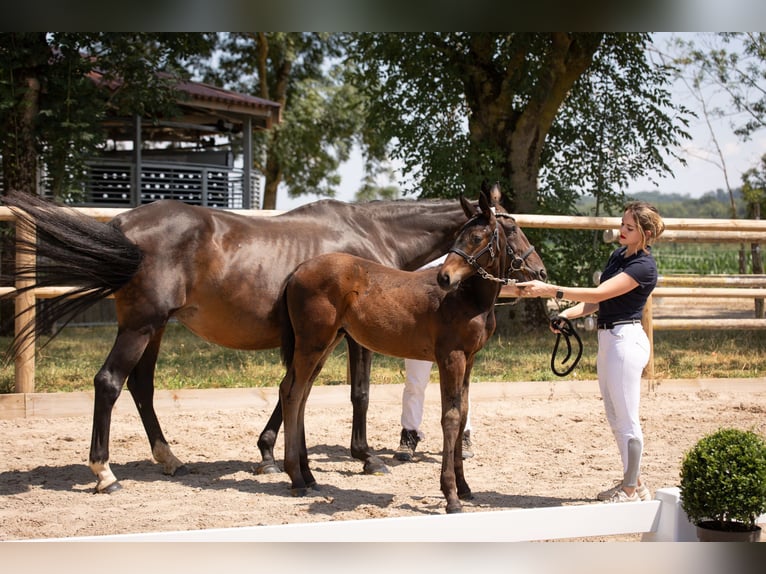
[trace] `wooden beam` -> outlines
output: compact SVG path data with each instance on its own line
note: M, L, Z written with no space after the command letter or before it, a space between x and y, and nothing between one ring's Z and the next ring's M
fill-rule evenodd
M680 319L653 319L653 330L688 330L692 329L715 330L751 330L766 329L766 319L697 319L684 318Z

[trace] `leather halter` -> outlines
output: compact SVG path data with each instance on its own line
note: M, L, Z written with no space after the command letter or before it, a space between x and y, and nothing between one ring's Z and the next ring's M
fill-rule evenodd
M500 252L499 235L499 225L496 220L495 226L490 239L484 247L474 255L470 255L458 248L453 246L449 251L457 254L463 258L482 278L498 282L502 284L507 285L515 281L506 277L502 278L495 277L479 264L478 260L488 252L490 259L490 264ZM477 215L464 225L464 229L472 222L481 215ZM506 253L513 253L513 251L506 241Z
M510 259L509 269L515 271L520 271L525 269L531 271L526 265L526 261L531 254L535 252L535 247L530 244L530 246L523 254L519 255L516 254L509 242L506 242L506 252ZM515 221L510 214L502 213L496 213L496 217L502 217L510 219L514 221L514 229L516 228Z

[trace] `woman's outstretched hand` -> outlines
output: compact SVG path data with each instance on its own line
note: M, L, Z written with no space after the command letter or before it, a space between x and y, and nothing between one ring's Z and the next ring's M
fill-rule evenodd
M555 296L557 288L554 286L539 280L530 280L532 281L518 282L514 285L520 290L521 297L543 297L547 298Z

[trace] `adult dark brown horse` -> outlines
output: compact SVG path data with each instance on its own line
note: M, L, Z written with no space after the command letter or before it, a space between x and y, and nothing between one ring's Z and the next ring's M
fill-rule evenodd
M174 456L163 434L153 405L154 371L166 323L173 317L206 340L232 348L252 350L279 347L280 333L277 303L284 279L301 262L322 253L340 251L366 257L395 268L415 269L447 251L466 216L455 201L393 201L350 204L324 199L275 217L252 217L170 201L159 201L124 212L106 224L24 193L9 193L3 200L18 216L21 224L35 222L37 230L37 267L19 271L16 276L33 280L32 288L49 285L72 285L80 296L49 299L35 326L38 334L46 333L55 322L67 322L73 314L112 294L116 303L118 326L112 349L94 379L94 411L89 466L97 477L96 492L110 492L120 487L109 466L109 440L112 409L126 381L145 428L153 456L168 475L186 472L184 464ZM351 454L364 462L365 473L386 473L386 465L368 448L366 430L371 352L348 340L353 415ZM271 417L278 429L282 417Z
M443 451L440 488L447 499L447 513L461 512L460 500L472 497L464 476L461 439L466 421L470 375L475 356L495 330L495 303L504 279L514 272L506 248L511 252L529 253L528 262L515 271L526 277L538 275L527 268L542 269L542 263L522 232L514 226L510 238L500 225L487 197L481 194L479 214L469 202L460 200L468 219L441 268L410 272L394 269L366 259L343 253L326 254L303 262L287 280L282 300L284 312L282 354L287 371L280 385L280 399L284 413L285 471L289 474L293 495L302 495L317 484L309 468L305 435L304 412L312 384L335 346L347 335L369 350L398 357L434 361L439 367L442 411Z

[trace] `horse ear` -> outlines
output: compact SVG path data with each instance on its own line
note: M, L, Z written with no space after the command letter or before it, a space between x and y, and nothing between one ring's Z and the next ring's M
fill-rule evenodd
M486 193L482 192L479 196L479 205L482 212L485 215L490 219L490 222L494 217L494 213L490 199Z
M499 182L495 182L492 186L488 193L492 205L496 207L501 206L502 192L500 187Z
M473 217L477 214L477 210L474 205L461 194L459 198L462 207L466 215L469 219Z

